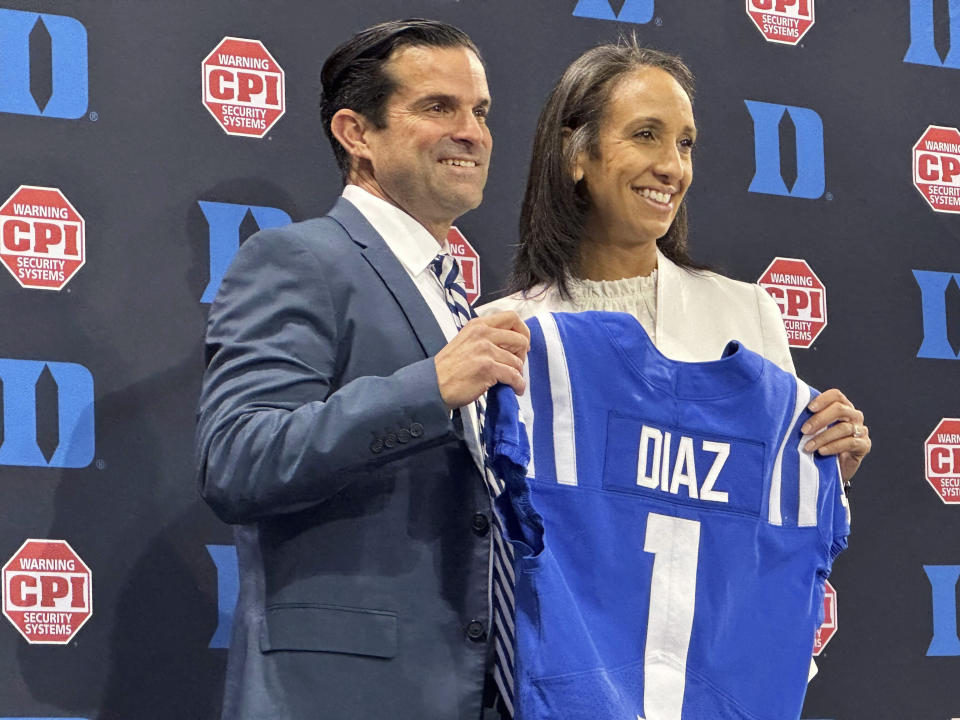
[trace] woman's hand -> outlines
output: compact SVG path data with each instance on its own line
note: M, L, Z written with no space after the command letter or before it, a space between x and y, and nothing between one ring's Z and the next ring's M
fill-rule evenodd
M863 413L856 409L840 390L834 388L825 391L809 403L808 409L815 414L802 426L801 431L806 435L813 435L823 429L807 442L803 449L812 452L817 451L822 455L837 455L843 481L848 482L856 472L865 456L871 451L872 445L867 426L865 426Z

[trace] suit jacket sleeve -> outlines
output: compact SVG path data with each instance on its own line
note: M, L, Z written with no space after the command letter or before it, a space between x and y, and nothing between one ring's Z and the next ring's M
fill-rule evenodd
M264 516L295 511L325 501L357 477L403 455L449 440L454 430L440 395L432 357L398 368L384 364L384 375L360 377L344 383L337 370L348 350L348 336L352 323L375 320L377 309L371 308L369 318L345 318L337 307L326 274L330 273L314 239L301 226L259 232L242 245L221 285L208 320L206 348L207 364L198 411L197 464L200 493L224 521L246 523ZM370 443L389 429L410 431L410 441L374 451Z

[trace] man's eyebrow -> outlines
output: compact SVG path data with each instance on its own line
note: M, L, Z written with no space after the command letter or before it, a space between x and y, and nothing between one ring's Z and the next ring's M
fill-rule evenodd
M457 96L441 93L437 93L427 95L417 99L416 105L427 105L435 103L441 103L446 105L455 106L459 104L460 100ZM488 108L491 104L490 98L483 98L473 107L481 107Z

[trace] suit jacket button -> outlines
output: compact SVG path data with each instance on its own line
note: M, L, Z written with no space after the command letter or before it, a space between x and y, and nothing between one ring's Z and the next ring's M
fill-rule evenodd
M473 642L479 642L485 639L486 632L483 623L477 620L472 620L466 627L466 633L468 638Z
M410 431L405 428L401 428L397 434L397 441L402 444L407 443L411 439L412 435Z
M397 442L397 434L391 432L386 435L384 440L384 444L386 448L392 448L396 446Z
M410 433L412 437L417 438L423 435L424 429L423 425L415 421L410 427Z
M378 438L372 442L370 446L371 451L376 454L380 453L384 448L384 441L380 438Z
M486 515L481 513L473 514L472 523L472 528L475 533L480 536L483 536L487 534L489 527L489 521Z

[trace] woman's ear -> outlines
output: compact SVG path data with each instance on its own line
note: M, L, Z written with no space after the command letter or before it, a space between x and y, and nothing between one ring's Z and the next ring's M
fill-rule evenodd
M579 155L577 159L574 163L574 166L572 172L573 179L575 184L583 180L585 174L582 166L579 160Z
M573 160L571 170L572 178L575 184L580 182L584 176L584 170L582 166L582 156L579 152ZM565 152L573 134L573 129L565 126L562 130L562 147Z

